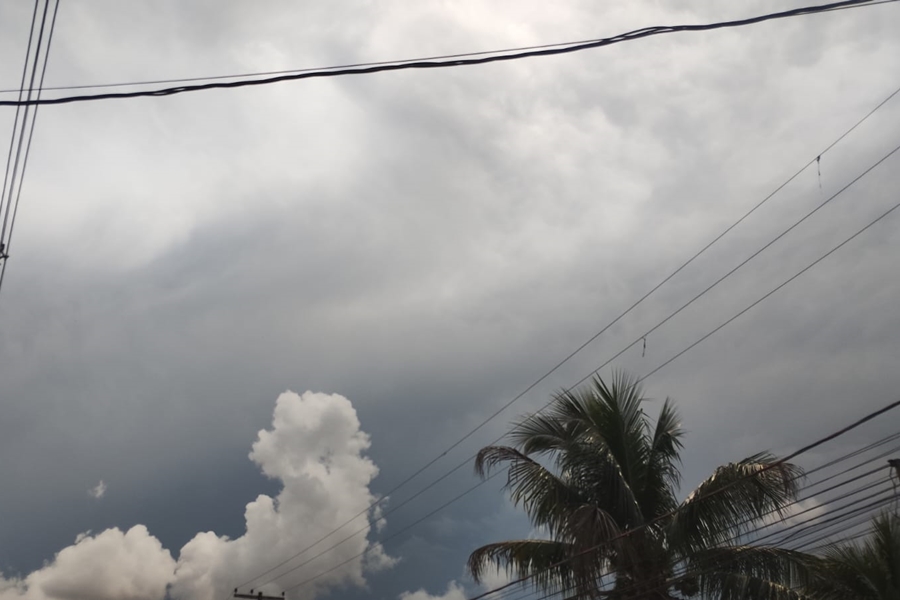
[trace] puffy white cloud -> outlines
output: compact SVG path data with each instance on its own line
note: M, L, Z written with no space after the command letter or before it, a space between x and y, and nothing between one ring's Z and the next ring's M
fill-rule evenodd
M263 494L245 507L246 532L235 540L209 532L199 533L181 549L177 562L144 525L136 525L126 532L111 528L95 536L82 533L73 545L61 550L52 562L22 579L0 579L0 600L155 600L170 596L187 600L219 600L235 586L257 576L307 547L311 550L253 585L274 593L321 574L311 585L298 587L297 594L309 599L326 587L341 584L364 585L364 573L393 566L394 559L386 555L380 545L368 542L370 505L375 499L368 486L379 470L364 454L371 444L349 400L343 396L308 392L301 395L288 391L277 398L271 430L261 430L249 456L267 476L279 480L284 487L275 498ZM317 541L358 515L362 517L316 546ZM99 499L106 490L102 480L90 493ZM349 537L331 552L327 548ZM259 587L274 577L268 586Z
M233 541L209 532L199 534L182 548L172 590L174 596L196 600L211 600L310 546L360 513L365 513L374 499L367 486L379 471L374 463L363 455L370 445L369 437L362 431L356 413L349 400L341 396L307 392L301 396L288 391L277 398L272 430L260 432L249 456L266 475L282 481L284 489L274 498L262 494L245 509L246 533ZM366 567L384 567L392 564L379 545L368 545L368 521L359 519L267 577L253 583L257 588L274 576L286 574L264 589L274 593L318 575L333 567L338 567L298 590L308 598L317 590L339 583L363 584ZM319 557L314 556L358 531L358 535Z
M141 525L137 525L124 532L117 528L109 529L95 536L88 534L80 534L74 544L57 553L53 561L23 579L0 580L0 600L46 600L55 599L78 600L150 600L165 598L167 584L173 579L175 562L167 549Z

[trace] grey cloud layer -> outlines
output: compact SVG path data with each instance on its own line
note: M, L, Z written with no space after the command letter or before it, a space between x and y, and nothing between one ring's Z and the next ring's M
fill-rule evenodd
M578 55L439 73L413 73L41 110L14 256L0 302L0 446L4 456L2 497L0 564L26 572L85 530L163 520L170 529L147 523L167 548L178 548L200 528L242 527L234 511L267 485L245 464L244 447L271 414L271 398L287 387L342 393L353 399L381 472L372 489L383 492L517 393L813 156L896 86L898 12L890 6L698 36L673 36ZM595 37L650 24L701 21L736 16L736 8L696 2L665 10L647 2L612 8L574 1L550 10L536 2L327 4L157 3L151 8L110 2L63 5L49 81L62 84L288 68ZM722 461L764 448L787 449L887 399L897 388L896 227L890 220L648 382L650 394L678 399L689 430L686 485ZM812 170L662 292L447 460L447 466L497 435L513 415L544 403L547 392L578 379L897 144L898 108L892 103L822 161L822 192ZM615 364L644 373L812 259L892 202L897 160L877 171L725 286L649 339L647 357L633 350ZM486 492L447 514L448 524L399 541L405 562L373 579L373 593L387 598L422 586L438 593L460 575L462 555L491 536L522 534L500 494ZM24 7L0 6L2 55L21 56ZM423 507L474 482L468 469L423 499ZM99 512L84 492L102 479L110 486ZM1 87L11 87L17 67L10 61L0 66ZM777 5L763 1L739 8L745 15ZM72 506L71 517L54 516L54 502ZM400 511L390 527L421 513ZM871 435L897 427L892 420L872 428ZM31 524L44 518L53 525L37 533ZM209 488L226 490L218 507Z

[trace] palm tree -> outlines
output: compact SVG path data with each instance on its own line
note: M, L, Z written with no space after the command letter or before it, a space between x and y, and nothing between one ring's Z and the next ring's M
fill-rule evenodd
M810 587L808 597L818 600L900 600L900 514L887 512L875 517L868 537L863 544L848 543L832 546L826 549L814 571L819 575L818 582Z
M589 386L556 394L546 411L520 419L508 434L513 445L484 447L476 457L476 472L483 477L498 466L508 466L507 486L513 502L525 510L534 526L548 534L548 538L506 541L483 546L472 553L466 566L476 582L495 567L518 577L531 576L530 582L545 591L564 592L560 599L677 599L702 594L702 598L743 599L785 599L798 597L791 589L804 580L806 555L772 547L736 544L765 517L778 516L795 497L803 471L764 452L720 467L682 502L676 500L683 432L673 402L665 400L654 423L643 410L645 400L636 381L618 372L608 384L596 377Z

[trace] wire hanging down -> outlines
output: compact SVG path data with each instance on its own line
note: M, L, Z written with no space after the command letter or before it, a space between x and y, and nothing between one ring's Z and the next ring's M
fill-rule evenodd
M416 59L401 60L385 63L371 63L361 66L337 67L325 67L259 79L243 79L232 81L220 81L150 90L69 96L55 98L0 101L0 106L14 106L42 104L63 104L77 102L144 97L158 97L214 89L224 89L274 84L279 82L318 78L371 74L381 72L420 69L448 68L468 66L577 52L658 35L682 32L695 32L746 26L774 20L896 2L899 0L845 0L828 4L804 7L742 19L703 24L646 27L610 37L575 43L535 47L521 51L497 51L490 53L471 53L463 55L448 55L447 59L438 60ZM464 56L464 58L452 58L452 56Z

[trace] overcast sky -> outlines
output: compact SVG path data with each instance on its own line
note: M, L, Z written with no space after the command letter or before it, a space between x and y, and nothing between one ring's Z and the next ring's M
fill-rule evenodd
M355 515L510 400L763 198L900 86L900 7L891 4L725 30L669 35L568 55L454 69L388 73L172 96L51 106L40 110L0 312L0 599L161 599L165 593L190 600L212 600L303 548ZM502 0L311 2L62 0L46 80L48 87L269 71L434 55L603 37L650 25L707 22L805 5L801 2L680 3ZM900 215L895 213L644 383L649 397L676 399L688 432L684 457L685 493L717 465L764 449L785 453L897 397L900 348ZM464 559L478 544L531 533L494 481L380 547L378 543L478 481L468 465L376 525L371 513L329 540L361 534L272 584L273 592L337 567L295 593L300 597L427 600L426 592L460 600L478 588L463 576ZM512 418L544 405L551 392L579 380L900 144L900 95L827 153L760 210L555 374L389 499L388 510L503 433ZM898 202L900 151L768 250L646 339L611 364L643 376ZM18 86L33 3L0 2L0 90ZM806 460L814 461L900 428L900 416L890 415ZM14 110L1 108L0 135L11 132Z

